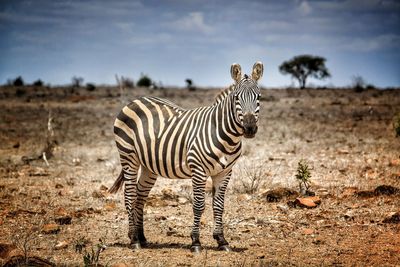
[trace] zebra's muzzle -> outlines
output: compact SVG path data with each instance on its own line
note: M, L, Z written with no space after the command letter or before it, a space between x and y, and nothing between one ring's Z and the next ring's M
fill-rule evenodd
M257 132L258 128L257 123L257 121L254 115L249 113L245 115L244 114L243 121L244 137L247 138L253 138Z

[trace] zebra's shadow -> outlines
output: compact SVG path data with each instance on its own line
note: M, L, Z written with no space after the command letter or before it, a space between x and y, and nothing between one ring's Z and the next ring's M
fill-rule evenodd
M167 243L149 242L146 246L142 248L143 250L148 249L185 249L190 250L190 246L189 244L175 243ZM118 242L113 244L110 244L107 246L114 247L131 248L129 243L122 243ZM237 247L232 247L232 252L242 252L248 250L247 248ZM203 250L208 250L219 251L217 247L218 246L202 246Z

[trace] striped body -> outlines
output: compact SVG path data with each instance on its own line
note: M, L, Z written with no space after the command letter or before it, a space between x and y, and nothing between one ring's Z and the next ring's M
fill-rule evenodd
M143 97L135 100L123 108L116 118L114 125L114 133L122 167L121 173L110 190L114 194L125 182L124 197L129 220L129 229L128 233L133 248L137 249L147 244L143 229L143 208L148 195L158 176L179 179L192 179L193 193L193 205L194 219L191 236L192 240L192 251L196 252L201 249L199 238L200 234L200 219L205 207L205 186L207 178L211 176L213 183L213 202L214 228L213 235L217 242L220 249L229 250L228 242L224 239L222 218L224 207L224 198L226 189L231 176L233 166L240 156L242 145L241 141L242 137L253 138L257 131L260 91L256 82L262 76L263 68L262 63L258 62L254 65L251 79L246 75L242 78L241 70L239 64L233 64L231 68L231 74L236 83L218 95L214 104L209 106L191 109L184 109L167 100L155 97Z
M153 173L163 177L187 179L192 178L192 172L189 166L189 161L200 158L207 176L214 176L229 170L240 155L241 149L241 126L231 118L225 118L229 116L226 111L230 109L232 104L230 99L226 98L222 101L212 106L186 110L179 107L166 100L154 97L143 97L125 106L116 119L114 129L118 148L127 151L138 151L139 163Z

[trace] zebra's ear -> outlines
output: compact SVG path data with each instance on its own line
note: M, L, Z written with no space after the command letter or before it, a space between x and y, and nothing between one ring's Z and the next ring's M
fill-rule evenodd
M240 81L242 76L241 67L239 64L235 63L231 65L231 76L233 80L237 83Z
M256 81L257 81L262 77L263 73L263 68L264 70L262 62L259 61L257 62L253 65L252 75L252 79Z

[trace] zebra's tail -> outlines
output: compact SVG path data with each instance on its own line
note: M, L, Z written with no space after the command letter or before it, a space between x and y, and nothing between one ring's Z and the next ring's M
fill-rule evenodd
M122 186L124 182L124 173L122 169L121 172L116 180L112 186L109 190L109 193L113 194L118 192L119 190Z

